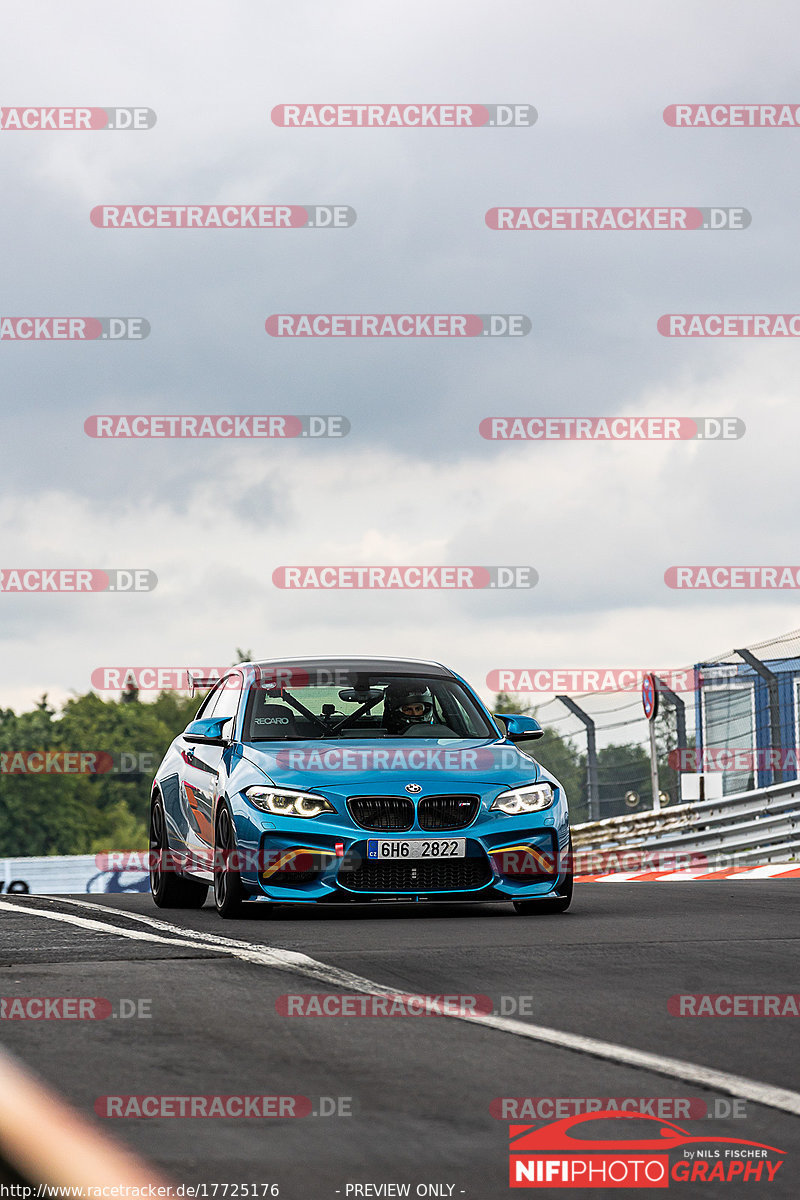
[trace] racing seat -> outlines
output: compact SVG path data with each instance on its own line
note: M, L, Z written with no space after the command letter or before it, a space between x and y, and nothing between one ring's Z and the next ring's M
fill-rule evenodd
M276 739L293 738L298 736L296 726L296 714L291 708L285 705L276 703L265 703L256 705L251 724L253 736L260 739Z

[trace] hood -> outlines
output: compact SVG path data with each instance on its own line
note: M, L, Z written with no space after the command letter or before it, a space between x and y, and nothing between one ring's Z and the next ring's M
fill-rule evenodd
M550 777L533 759L509 742L487 739L380 738L247 743L242 744L243 757L261 771L276 785L300 789L358 790L362 787L379 788L384 792L400 793L408 782L458 789L465 787L512 787Z

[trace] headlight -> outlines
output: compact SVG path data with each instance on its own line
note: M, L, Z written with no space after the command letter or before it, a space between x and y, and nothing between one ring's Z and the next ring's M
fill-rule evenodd
M264 811L276 815L310 818L316 817L324 812L336 812L334 806L325 798L311 794L265 787L255 786L245 789L244 793L255 806Z
M498 810L508 815L520 815L545 809L553 803L555 798L554 790L550 784L545 782L533 785L528 785L501 793L494 801L491 806L491 810Z

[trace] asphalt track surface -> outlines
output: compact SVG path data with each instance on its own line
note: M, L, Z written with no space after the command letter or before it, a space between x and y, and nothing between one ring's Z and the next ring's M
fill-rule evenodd
M151 1001L151 1018L88 1020L2 1020L2 1045L93 1120L96 1098L106 1095L303 1095L320 1111L320 1097L347 1097L351 1116L102 1119L98 1124L161 1168L176 1184L277 1183L283 1200L392 1195L381 1184L439 1185L427 1194L477 1200L523 1194L508 1186L508 1123L489 1114L496 1097L673 1097L731 1101L737 1092L664 1073L655 1065L620 1062L630 1049L732 1075L756 1085L757 1100L738 1097L743 1117L676 1121L695 1135L741 1138L778 1147L786 1157L774 1181L670 1183L672 1195L797 1197L800 1193L800 1017L674 1017L667 1010L674 993L798 993L800 880L580 885L569 913L524 918L505 905L406 905L281 909L272 916L256 905L249 920L222 921L209 901L201 911L157 910L148 895L58 897L0 896L0 993L4 996L70 996ZM338 971L405 993L487 995L508 1020L470 1022L446 1017L285 1017L275 1009L281 995L356 990ZM610 1050L559 1044L526 1035L534 1027L611 1043ZM539 1188L535 1195L610 1195L610 1191ZM167 931L136 916L167 922Z

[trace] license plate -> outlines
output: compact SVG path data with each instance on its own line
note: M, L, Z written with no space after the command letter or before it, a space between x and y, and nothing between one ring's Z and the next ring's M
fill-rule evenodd
M465 839L425 839L401 840L368 839L367 844L367 858L394 861L416 859L440 859L465 857Z

